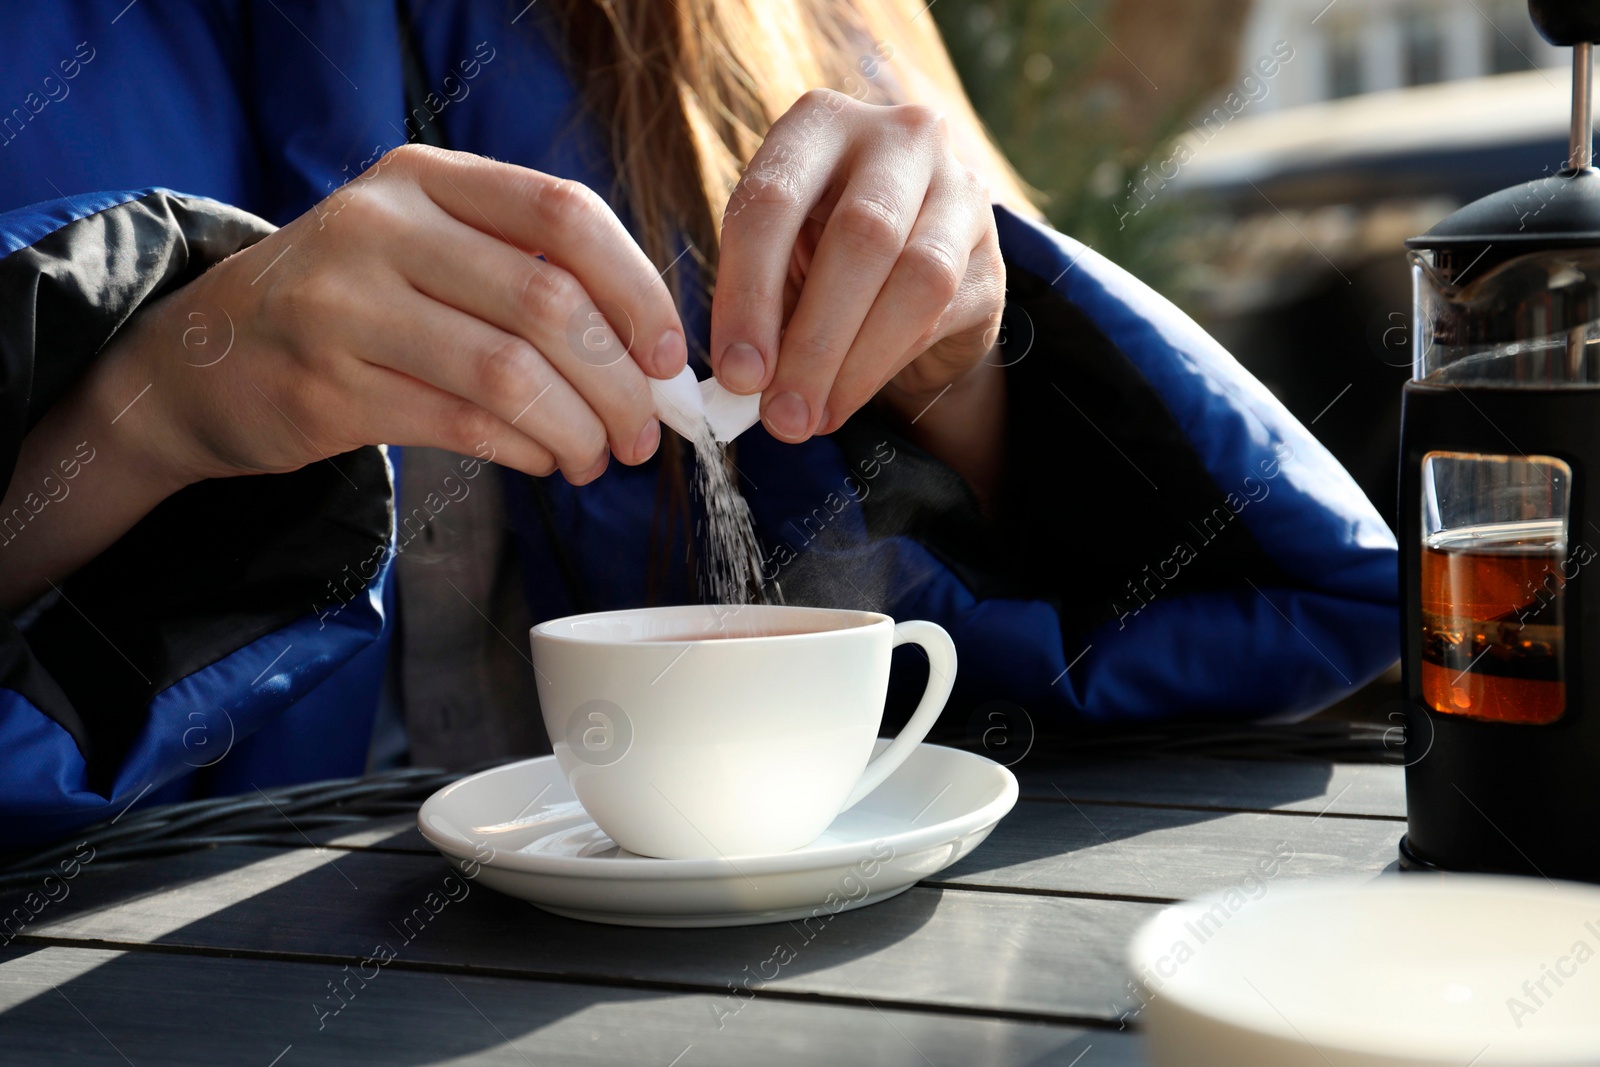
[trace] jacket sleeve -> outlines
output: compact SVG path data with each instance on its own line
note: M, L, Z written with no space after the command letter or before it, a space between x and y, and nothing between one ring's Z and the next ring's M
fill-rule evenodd
M391 550L391 477L381 449L363 448L288 474L204 481L168 498L118 541L16 619L0 622L0 849L28 847L115 813L174 779L208 766L375 641L383 626L382 588ZM8 482L24 435L87 369L103 346L142 304L181 286L223 258L272 232L270 224L226 205L157 188L70 198L0 214L0 468ZM0 520L0 554L44 507L77 507L68 475L48 498L35 494ZM207 343L225 352L231 325L217 322ZM79 445L76 464L93 463L95 441Z
M1188 317L1127 273L1070 238L996 208L1009 283L1001 354L1008 378L1008 475L1003 513L986 524L962 480L865 410L836 435L850 469L877 475L860 505L873 546L894 557L892 584L905 591L886 606L898 617L934 618L953 632L961 658L953 716L999 698L1055 720L1106 722L1181 717L1292 717L1310 713L1383 671L1398 658L1397 555L1393 535L1348 474L1269 392Z

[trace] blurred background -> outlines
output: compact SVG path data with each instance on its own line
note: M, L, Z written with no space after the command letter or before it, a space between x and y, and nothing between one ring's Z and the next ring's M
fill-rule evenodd
M935 0L932 9L976 107L1025 179L1038 189L1051 222L1157 287L1207 327L1340 459L1394 526L1400 386L1410 374L1410 282L1402 243L1472 198L1561 169L1566 160L1570 53L1547 46L1532 29L1524 0Z

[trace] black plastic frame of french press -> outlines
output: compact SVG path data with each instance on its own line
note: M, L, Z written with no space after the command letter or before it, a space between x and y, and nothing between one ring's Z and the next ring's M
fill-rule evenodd
M1590 491L1591 477L1600 470L1600 387L1507 389L1443 386L1412 382L1404 386L1399 501L1403 682L1406 698L1408 832L1400 846L1407 865L1451 870L1525 874L1600 882L1600 715L1591 704L1600 693L1600 645L1591 648L1590 634L1600 642L1600 595L1586 597L1586 571L1600 565L1600 502ZM1554 457L1571 467L1568 555L1581 543L1596 550L1594 559L1565 581L1563 670L1567 705L1561 718L1549 724L1496 723L1435 712L1423 701L1420 674L1422 647L1422 457L1432 451Z

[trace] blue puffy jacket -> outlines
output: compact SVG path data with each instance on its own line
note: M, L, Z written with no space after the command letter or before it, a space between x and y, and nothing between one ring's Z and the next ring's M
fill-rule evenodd
M793 447L753 430L738 442L738 464L769 560L791 602L820 601L939 621L957 641L962 667L949 719L997 697L1026 708L1035 724L1305 713L1374 676L1396 658L1396 545L1377 513L1331 456L1213 340L1159 295L1073 239L996 208L1008 274L1009 478L1000 515L983 522L963 481L866 410L835 434ZM8 479L23 435L138 307L305 210L424 124L452 146L610 188L605 143L580 108L541 8L523 4L309 0L111 3L77 0L10 11L0 56L0 455ZM139 803L361 772L393 623L386 567L370 567L393 539L391 458L371 447L286 475L208 481L177 494L30 612L0 625L0 849L46 840ZM651 574L658 463L612 470L588 487L504 475L533 618L694 597L687 567ZM404 54L415 59L408 83L442 87L422 120L409 108ZM0 542L28 534L22 513L0 517ZM705 343L704 309L685 308L685 323Z

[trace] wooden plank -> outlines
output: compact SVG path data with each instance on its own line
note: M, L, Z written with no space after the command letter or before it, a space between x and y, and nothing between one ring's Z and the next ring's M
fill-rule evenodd
M550 979L575 978L723 994L744 980L771 991L873 1001L880 1007L915 1005L999 1014L1040 1021L1116 1020L1129 1005L1121 954L1133 931L1156 910L1155 904L924 887L807 928L789 923L719 930L655 930L605 926L563 919L469 883L433 915L424 904L456 875L441 859L395 853L237 847L196 853L110 870L85 869L66 898L40 912L23 936L117 944L141 944L356 961L388 945L401 967L433 967Z
M1193 809L1132 807L1091 803L1022 801L979 848L953 867L934 875L929 882L1169 900L1246 885L1253 891L1256 881L1336 875L1375 874L1397 864L1397 846L1406 826L1394 821L1334 817L1308 818L1255 813L1227 814Z
M1403 823L1385 819L1219 812L1205 809L1159 808L1069 801L1058 796L1055 802L1021 800L982 846L959 864L932 877L931 883L1124 897L1161 901L1181 899L1236 886L1277 859L1272 878L1377 873L1395 864ZM370 847L428 853L434 852L409 821L401 819L362 830L341 829L311 836L344 847ZM294 836L279 843L304 846L304 839Z
M364 824L310 829L304 835L292 830L273 839L271 843L284 847L304 847L308 838L316 844L349 849L363 849L372 848L436 854L436 850L418 833L415 815L406 815L372 820Z
M1196 809L1200 811L1257 811L1287 813L1284 818L1322 821L1319 816L1370 818L1403 822L1405 814L1403 769L1380 765L1155 757L1075 764L1028 764L1025 759L1016 768L1024 802L1000 827L990 842L1010 840L1030 800L1063 805L1097 803ZM345 848L378 848L426 853L433 852L409 816L374 821L364 826L310 830L310 840ZM1236 871L1226 871L1222 881L1177 884L1166 896L1181 896L1229 884ZM1352 831L1356 856L1366 856L1370 839L1397 841L1399 832L1386 839L1381 831ZM1280 829L1256 823L1266 836L1297 838L1303 831L1286 824ZM307 839L289 828L275 843L288 847L302 847ZM968 862L981 864L991 843ZM1103 826L1109 819L1092 813L1089 818ZM1066 817L1066 825L1082 825L1083 818ZM1149 829L1169 824L1154 818ZM1245 824L1225 823L1216 832ZM1151 896L1148 885L1138 893Z
M1050 764L1023 760L1012 768L1018 777L1023 798L1111 802L1222 809L1405 818L1406 811L1403 768L1378 764L1345 764L1309 761L1277 761L1188 757L1149 757Z
M224 1063L282 1067L376 1063L527 1067L529 1063L726 1065L857 1062L892 1065L1057 1063L1130 1067L1144 1062L1132 1033L757 996L730 1008L720 996L411 971L374 963L358 971L328 964L50 947L0 952L1 1063L39 1067L162 1063L206 1067Z

